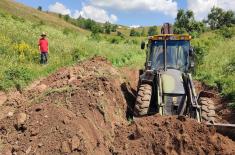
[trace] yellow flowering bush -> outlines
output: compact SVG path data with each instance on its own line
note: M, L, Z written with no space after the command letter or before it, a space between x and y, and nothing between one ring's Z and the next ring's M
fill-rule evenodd
M15 44L14 48L18 55L19 61L23 63L23 62L27 61L31 62L36 60L38 56L37 54L37 50L33 48L28 44L23 41L22 40L19 44Z

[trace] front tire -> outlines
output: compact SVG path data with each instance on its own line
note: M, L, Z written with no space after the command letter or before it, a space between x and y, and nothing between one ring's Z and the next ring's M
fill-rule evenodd
M200 99L199 97L199 105L201 105L201 117L202 121L209 122L215 122L216 116L214 102L209 98L205 97L201 97Z
M135 106L134 108L134 112L135 116L143 116L148 114L149 109L151 100L152 92L152 86L148 84L143 84L141 85L140 85L138 93L136 100Z

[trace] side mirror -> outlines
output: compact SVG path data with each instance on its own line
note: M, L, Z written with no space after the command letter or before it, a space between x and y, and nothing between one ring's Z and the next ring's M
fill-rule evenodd
M141 48L142 50L145 49L145 42L142 42L141 44Z
M190 59L189 57L190 62L189 67L190 70L194 70L195 66L195 60L194 62L195 56L194 50L192 46L191 45L189 51L189 55Z

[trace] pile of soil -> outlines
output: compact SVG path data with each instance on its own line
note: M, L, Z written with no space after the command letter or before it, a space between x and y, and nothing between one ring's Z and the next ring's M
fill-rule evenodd
M104 59L98 57L82 63L76 66L68 68L62 68L47 78L35 83L21 94L17 93L8 94L8 99L4 104L5 107L13 107L14 110L11 109L5 112L5 117L0 122L1 151L5 154L35 154L39 155L54 154L109 154L113 151L112 142L115 136L114 131L115 126L120 123L125 123L125 114L126 104L121 89L121 79L117 71Z
M231 154L235 153L234 147L235 143L231 140L219 134L194 120L183 118L153 116L135 119L131 124L126 120L127 105L135 101L134 97L136 92L131 86L136 85L137 81L132 80L134 74L138 74L137 72L124 74L128 70L121 72L117 70L106 60L99 57L82 62L75 66L61 69L55 73L44 79L37 81L22 92L12 92L8 94L0 93L0 155L19 155L24 154L47 155L68 154L72 155L83 154L190 154L206 154L210 153L225 154ZM130 92L131 96L126 93Z
M143 118L139 118L133 122L133 123L126 127L122 126L117 127L115 131L116 135L115 140L115 144L116 152L122 154L131 154L135 155L140 154L150 154L163 155L168 154L173 155L204 154L235 154L235 142L221 135L216 133L215 129L206 127L204 124L200 124L195 120L189 119L184 117L168 116L169 117L164 116L156 115Z

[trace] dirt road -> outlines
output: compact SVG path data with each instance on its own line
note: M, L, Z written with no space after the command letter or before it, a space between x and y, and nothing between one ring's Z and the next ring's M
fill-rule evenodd
M235 154L235 142L230 139L219 134L212 128L207 128L204 124L199 124L194 120L186 118L152 116L144 118L136 119L132 122L127 121L127 105L134 101L136 80L133 75L138 76L137 72L119 71L103 58L98 57L83 62L76 66L61 69L48 77L34 83L21 93L17 92L12 92L6 95L1 95L4 101L0 106L0 155L26 154L39 155L56 155L67 154L71 155L94 154L133 154L137 155L148 154L216 154Z

